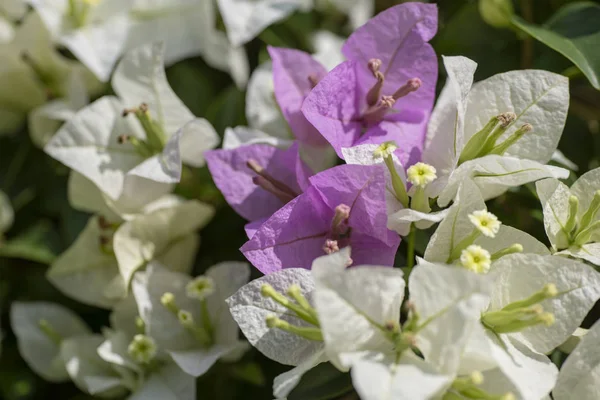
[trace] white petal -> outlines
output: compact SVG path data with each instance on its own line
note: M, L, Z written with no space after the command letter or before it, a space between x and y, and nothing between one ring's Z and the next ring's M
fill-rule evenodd
M100 239L103 233L99 225L98 217L92 217L74 243L54 261L46 275L52 284L65 294L83 303L109 309L116 304L117 299L105 297L105 289L119 273L116 259L114 255L103 252L100 245Z
M162 151L162 152L144 160L129 171L128 174L167 184L174 184L180 181L182 168L182 161L180 151L180 141L183 131L178 130L169 138Z
M274 137L282 139L292 139L292 134L283 116L274 96L273 75L271 62L267 62L260 65L252 74L248 83L246 98L246 116L250 127L265 132Z
M186 350L198 347L197 342L191 334L179 323L178 318L174 314L161 304L161 297L168 292L175 296L175 302L179 309L190 312L196 321L201 321L200 304L195 300L186 296L185 285L192 280L189 276L164 269L157 264L153 263L147 269L145 273L137 273L132 282L132 291L138 305L139 312L146 324L146 332L155 340L158 347L167 350Z
M468 117L465 121L465 128L466 140L481 129L493 117L505 112L513 112L517 114L517 118L497 143L500 143L522 125L526 123L533 125L533 131L527 133L514 145L509 148L506 154L512 156L537 161L541 163L548 162L557 146L562 133L566 118L569 102L568 78L558 74L540 70L519 70L499 74L473 85L469 98L467 113Z
M168 83L164 70L164 45L159 42L141 46L128 52L119 63L112 78L112 85L115 92L122 100L126 108L137 107L142 103L146 103L149 108L150 116L160 123L169 137L182 127L186 123L194 119L194 116L173 91Z
M123 396L126 392L126 388L122 386L121 378L111 366L99 357L96 350L102 343L104 339L101 335L96 334L92 335L77 336L64 340L61 344L60 355L64 362L70 377L78 388L87 393L100 396L115 397Z
M423 156L424 162L434 166L438 172L438 176L448 176L456 166L457 161L464 144L464 133L465 115L467 104L467 98L473 82L473 77L477 64L473 61L465 57L442 57L448 76L447 82L438 99L429 123ZM430 197L434 197L440 192L436 190Z
M51 328L63 338L87 334L91 331L78 316L69 310L57 304L42 302L29 303L19 302L14 302L11 307L10 319L12 329L16 336L20 354L31 368L39 375L50 382L59 382L67 380L68 376L64 363L59 354L60 345L52 341L39 327L39 322L44 319L50 324Z
M540 399L549 394L556 381L558 371L555 365L545 355L534 352L521 343L509 340L504 340L502 346L496 345L491 347L493 355L497 360L499 368L494 369L484 372L484 380L481 388L492 394L501 395L511 391L518 399Z
M345 38L338 36L330 31L320 30L313 34L312 41L313 46L316 51L313 55L313 58L319 62L329 71L330 71L338 65L342 63L345 59L341 51L343 45L345 41ZM365 3L371 2L373 0L367 0L362 2Z
M339 358L339 353L368 350L390 351L393 347L392 342L383 334L382 327L387 323L399 322L401 305L404 294L405 284L402 271L387 267L365 266L359 266L336 273L323 273L317 268L313 275L315 279L315 307L318 313L327 353L333 364L340 369L348 368Z
M212 346L207 349L196 349L176 351L169 352L175 363L186 373L194 377L198 377L204 374L222 357L233 350L236 345L236 343L228 346L218 345Z
M205 62L212 67L229 73L238 88L243 89L247 84L250 71L247 56L243 46L232 45L227 38L226 34L220 30L213 28L211 32L208 36L208 42L203 54Z
M571 192L567 186L554 178L548 178L536 182L536 190L541 203L544 217L544 224L547 236L552 244L558 248L563 248L568 247L569 241L563 230L563 226L567 222L569 215L569 199Z
M193 167L202 167L205 163L203 153L218 146L220 139L212 125L206 120L202 118L197 118L184 125L181 129L181 136L179 142L181 158L183 162Z
M142 215L121 225L114 236L114 251L118 261L121 274L126 282L130 281L135 271L154 258L168 251L170 247L185 236L191 234L208 223L214 214L214 208L194 200L190 200L174 207L161 209L146 215Z
M122 117L123 106L119 100L113 97L107 96L100 99L78 112L70 121L65 124L49 142L44 149L46 153L87 177L111 198L118 199L122 192L126 173L144 159L128 144L119 145L118 137L123 134L143 135L137 126L131 124L132 120Z
M128 355L128 346L131 338L123 332L119 331L113 331L107 330L105 333L106 340L97 348L97 352L100 358L106 362L132 370L138 373L142 373L141 367Z
M140 330L136 324L136 317L140 316L138 309L138 304L134 296L130 295L117 303L114 307L109 317L111 327L118 331L122 331L130 337L132 337L136 334L140 333Z
M573 171L578 171L578 166L572 161L565 156L561 151L557 149L553 153L551 159L553 161Z
M305 339L282 330L268 328L265 321L267 316L274 315L291 323L298 326L307 326L308 324L291 314L288 310L271 299L263 297L260 292L263 284L270 284L273 288L281 293L285 293L292 284L298 284L306 298L311 301L314 285L310 271L304 269L290 268L273 273L250 282L227 299L231 314L250 343L266 356L282 364L289 365L298 365L323 349L323 343Z
M569 171L561 168L541 164L534 161L505 156L491 155L465 162L451 174L447 185L439 196L438 204L444 208L454 197L459 186L468 176L476 183L485 199L491 199L503 193L510 187L518 186L545 178L552 177L563 179L569 176Z
M409 233L411 224L414 223L418 229L426 229L443 220L449 213L450 209L447 209L436 212L428 213L424 213L410 209L401 209L396 212L388 216L387 228L396 231L401 236L407 236Z
M295 11L307 4L307 0L218 0L217 2L225 25L230 42L235 46L244 44L252 39L268 26L287 17Z
M168 364L149 376L148 380L143 384L141 388L131 395L127 400L192 400L196 399L196 378L184 372L173 364Z
M457 268L449 266L432 264L427 262L422 262L412 272L409 279L409 286L410 298L423 321L442 314L458 303L469 298L474 294L488 295L492 289L492 281L488 276L476 274L461 268Z
M248 264L243 262L222 262L208 269L205 276L212 278L215 284L215 292L207 298L207 304L211 317L211 321L216 332L216 342L220 344L229 345L237 343L238 334L238 326L232 317L227 305L226 300L250 280L250 268Z
M322 349L290 370L275 377L273 383L273 394L276 399L282 399L287 397L300 381L304 374L319 364L327 361L327 357Z
M590 243L584 245L580 247L572 247L554 254L558 255L562 255L560 254L568 255L585 260L597 266L600 266L600 243Z
M287 139L282 139L275 136L272 136L262 131L242 126L239 126L234 128L226 128L222 146L223 149L234 149L243 145L258 144L267 144L284 149L291 146L293 142Z
M596 322L590 329L575 349L569 356L562 366L555 389L552 392L554 399L559 400L575 399L582 400L594 400L600 398L600 348L598 345L600 342L600 322Z
M49 102L40 107L37 107L28 114L28 122L30 137L36 146L43 148L64 122L72 118L76 113L67 102L62 99L57 99Z
M69 177L68 186L68 196L71 206L79 210L99 214L110 220L118 221L120 219L131 219L133 214L145 212L149 212L148 207L154 206L159 198L169 198L163 196L172 191L174 185L162 183L132 175L126 175L123 183L123 187L121 195L117 200L113 200L104 195L95 184L84 176L72 170Z
M498 310L512 302L524 299L539 291L547 283L555 284L560 295L541 303L545 311L553 313L555 318L555 323L549 327L538 325L524 330L518 334L511 334L524 341L535 351L545 354L561 344L575 331L591 308L600 297L600 275L591 267L585 264L562 257L550 256L542 256L531 254L513 254L501 258L494 265L493 276L497 283L492 294L491 310Z
M382 357L376 354L372 354L359 361L355 362L351 372L354 387L363 400L385 400L390 399L404 400L431 399L442 393L443 389L451 384L453 376L444 375L436 371L434 367L415 356L403 355L397 364L392 357Z
M73 31L61 35L60 40L77 58L96 75L98 79L104 82L108 81L113 68L116 62L123 52L129 25L128 16L124 14L118 14L100 23L89 26Z
M472 180L466 178L462 183L452 206L444 219L439 225L435 232L432 236L427 246L424 257L427 261L446 263L452 251L462 240L468 236L476 229L470 221L468 215L474 211L486 209L486 206L479 190Z
M589 207L596 191L600 190L600 167L587 172L578 178L576 182L572 185L571 190L572 194L578 197L580 202L579 215L581 217ZM596 220L600 219L600 216L596 216Z

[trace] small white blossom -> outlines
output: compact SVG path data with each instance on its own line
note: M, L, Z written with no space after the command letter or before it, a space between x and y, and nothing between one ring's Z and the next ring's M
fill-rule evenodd
M215 292L215 282L209 277L204 276L200 276L195 278L186 285L186 292L188 297L194 298L199 300L203 300Z
M463 267L474 272L479 273L486 273L489 271L491 264L491 257L489 252L480 246L476 245L471 245L461 252L460 261Z
M419 162L408 168L407 173L408 181L417 186L424 187L436 179L436 169L431 165Z
M142 334L136 334L128 346L128 354L138 362L143 364L147 364L151 362L155 357L157 353L157 347L155 342L152 338Z
M478 210L469 215L468 217L472 224L484 235L488 237L494 238L500 229L501 223L495 215L485 210Z

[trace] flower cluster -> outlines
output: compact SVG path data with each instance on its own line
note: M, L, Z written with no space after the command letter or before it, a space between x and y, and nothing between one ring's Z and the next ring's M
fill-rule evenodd
M237 362L251 345L268 358L295 367L274 379L273 396L286 399L308 371L325 361L349 375L360 399L539 400L553 393L554 399L597 399L600 325L594 324L559 370L547 354L576 340L576 332L600 296L600 196L600 168L584 173L569 189L562 181L571 171L547 164L556 152L568 110L568 78L541 70L510 71L473 84L477 63L462 56L442 57L448 79L434 106L438 59L429 42L437 31L437 8L432 4L408 3L394 6L369 20L374 5L368 0L322 2L347 13L357 30L344 42L325 33L315 39L322 51L312 55L296 49L268 47L270 61L258 67L247 82L247 125L227 128L220 150L218 133L206 119L195 116L173 92L163 67L194 54L231 73L240 86L246 83L247 65L242 46L267 26L300 9L326 7L317 0L216 1L227 33L217 29L213 1L29 1L8 41L16 73L0 79L24 79L23 92L2 94L13 107L0 129L11 131L28 115L35 140L47 154L70 168L68 198L74 208L93 214L75 242L48 268L47 279L64 294L82 303L110 310L110 325L95 333L75 313L54 303L13 303L10 321L24 359L35 372L53 383L70 379L84 392L101 398L195 399L195 380L218 362ZM190 276L199 241L198 232L216 213L210 204L180 197L174 189L186 172L206 165L227 203L246 221L247 241L239 250L263 276L251 281L247 263L225 261L210 268L202 276ZM550 248L525 232L503 224L485 204L511 188L534 182L537 189ZM0 234L11 225L14 213L0 191ZM436 226L421 257L415 257L416 232ZM407 241L406 268L397 255L401 240ZM77 59L66 58L55 50L57 43L67 48ZM96 98L109 78L113 94Z

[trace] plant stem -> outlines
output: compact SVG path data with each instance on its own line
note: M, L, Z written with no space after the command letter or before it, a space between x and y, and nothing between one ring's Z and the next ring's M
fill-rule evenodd
M534 44L533 39L530 35L526 35L522 42L521 55L521 69L531 69L533 62L533 48ZM533 11L532 4L531 0L521 0L521 12L524 19L528 22L533 24Z

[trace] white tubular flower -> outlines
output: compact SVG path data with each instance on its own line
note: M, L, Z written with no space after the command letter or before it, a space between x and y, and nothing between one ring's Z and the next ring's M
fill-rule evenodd
M157 351L157 347L155 342L150 336L139 334L135 335L128 347L128 352L131 357L138 362L146 364L153 360L156 355Z
M460 261L463 267L469 270L480 274L484 274L488 272L490 268L491 264L491 257L490 253L479 245L471 245L461 252Z
M424 187L430 183L437 178L436 171L435 167L421 162L419 162L408 168L407 173L408 181L417 186Z
M500 228L501 223L495 215L485 210L478 210L469 215L468 217L472 224L485 236L493 238L498 232Z
M189 282L186 286L186 293L188 297L200 300L203 300L210 295L215 292L215 284L213 279L209 277L205 276L198 276L193 280Z

